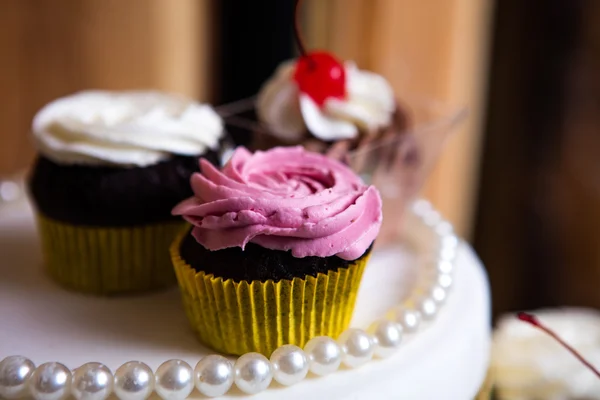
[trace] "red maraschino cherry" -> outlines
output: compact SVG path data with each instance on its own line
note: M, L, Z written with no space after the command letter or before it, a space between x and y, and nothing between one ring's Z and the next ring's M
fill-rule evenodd
M533 315L524 312L520 312L516 315L518 319L527 323L539 329L544 332L550 336L554 339L572 354L583 364L599 378L600 378L600 372L588 361L571 346L567 343L561 338L553 331L544 325Z
M294 29L295 37L301 56L297 62L293 77L301 92L309 96L318 106L323 106L328 98L334 98L341 99L346 96L346 78L345 69L342 63L329 53L322 51L318 51L307 53L301 35L299 25L299 12L301 0L296 0Z
M320 51L308 53L298 59L293 77L298 85L300 91L311 97L319 106L323 106L327 98L336 98L340 99L344 98L346 93L345 86L346 83L345 70L342 64L329 53Z

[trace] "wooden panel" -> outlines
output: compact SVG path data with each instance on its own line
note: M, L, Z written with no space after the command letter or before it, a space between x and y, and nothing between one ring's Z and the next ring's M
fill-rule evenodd
M21 90L21 85L24 80L22 60L19 56L21 51L21 44L23 40L23 15L24 8L16 1L6 1L2 4L0 14L0 119L1 123L0 142L0 180L3 173L10 173L25 165L32 155L25 153L27 147L25 139L21 133L27 130L26 120L23 116L23 94Z
M567 83L567 87L564 122L561 126L562 139L552 183L552 202L549 215L556 223L557 246L562 252L562 262L557 274L560 283L554 286L554 295L558 302L565 304L600 308L600 292L597 287L600 280L600 146L600 136L598 132L600 125L600 77L597 72L600 67L600 2L587 2L579 25L580 36L576 52L572 58Z
M305 24L311 33L310 40L337 53L342 58L355 60L360 67L370 69L386 76L400 97L405 93L468 108L470 117L453 138L432 175L425 193L455 225L461 234L470 237L475 204L475 196L479 159L489 39L489 31L492 9L492 0L364 0L331 0L326 8L320 0L312 0L307 3L310 10Z
M55 2L28 0L5 0L0 3L0 36L2 73L1 78L0 108L3 131L0 137L0 173L13 171L29 164L33 151L29 138L30 121L36 111L51 99L84 89L160 89L208 100L211 94L209 75L211 71L210 43L212 28L209 23L212 1L178 0L61 0L60 6Z
M484 124L488 69L488 56L490 44L493 5L491 0L456 0L454 3L451 39L448 68L449 72L446 84L447 101L452 104L465 106L470 113L464 124L456 133L454 139L450 141L431 180L429 192L441 211L451 219L466 238L472 238L475 212L477 205L476 197L480 166L480 158Z
M325 26L329 31L329 41L327 47L333 50L341 59L350 59L354 61L363 68L371 68L371 48L373 32L371 28L373 21L373 14L376 9L372 2L368 2L363 0L334 0L330 2L330 22Z
M214 61L215 57L213 51L215 42L213 20L214 3L210 0L182 0L167 2L167 0L154 0L153 8L155 13L154 18L158 35L154 51L155 60L157 67L158 87L205 101L213 100L215 88L213 84Z
M567 241L573 243L579 239L573 232L575 223L569 221L563 226L557 226L557 218L585 215L586 224L598 216L590 212L590 219L578 206L590 203L581 196L583 192L576 182L553 176L560 159L564 157L563 172L571 173L567 155L560 150L562 137L570 137L580 131L580 127L570 126L565 119L565 108L570 96L567 89L566 74L571 72L574 54L581 46L579 37L582 27L581 14L591 14L585 5L592 2L567 2L555 0L542 7L531 2L497 2L495 13L494 51L491 72L489 103L481 184L475 248L487 267L492 289L493 314L497 315L506 311L572 304L559 295L564 290L571 290L568 283L570 279L587 280L587 276L576 274L570 263L564 264L562 250L563 236L569 236ZM573 147L574 153L584 161L589 153L579 154L580 149ZM593 150L594 141L585 143ZM590 65L593 76L597 76L596 70ZM582 71L573 71L575 75L580 76ZM579 109L582 103L578 103L573 109Z

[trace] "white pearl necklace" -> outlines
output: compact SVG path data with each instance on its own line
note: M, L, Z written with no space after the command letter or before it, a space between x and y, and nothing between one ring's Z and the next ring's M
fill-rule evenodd
M255 394L267 389L273 380L285 386L296 384L304 379L309 371L318 376L323 376L334 372L343 364L351 368L361 367L374 357L385 358L393 354L402 344L404 335L413 335L423 328L425 322L433 320L446 300L453 281L454 262L459 242L450 224L446 221L425 200L420 200L411 208L423 227L435 235L434 258L425 265L414 290L405 302L391 311L388 318L377 321L367 329L349 328L336 339L325 336L312 338L302 349L294 345L284 345L275 350L269 359L258 353L248 353L241 356L233 363L222 355L212 355L202 358L194 368L182 360L169 360L160 365L156 371L138 360L123 364L113 373L108 367L96 362L87 363L72 371L59 362L48 362L37 367L28 358L20 356L9 356L0 362L0 397L11 399L33 396L37 400L61 400L71 395L78 400L104 400L113 393L122 400L146 400L154 391L164 400L182 400L188 397L195 387L201 394L210 397L218 397L228 392L234 384L244 393Z

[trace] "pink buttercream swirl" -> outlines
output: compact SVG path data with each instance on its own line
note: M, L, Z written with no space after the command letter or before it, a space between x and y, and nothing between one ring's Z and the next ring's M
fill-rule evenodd
M353 260L362 256L376 238L382 222L382 205L380 195L375 187L366 185L345 165L320 154L309 152L300 147L280 147L264 152L250 153L246 148L238 148L226 166L220 171L203 158L200 162L201 173L193 174L191 181L194 196L180 203L173 211L173 215L181 215L194 226L192 234L201 245L212 251L233 247L243 247L250 242L272 250L292 251L292 255L299 258L309 256L327 257L335 255L345 260Z

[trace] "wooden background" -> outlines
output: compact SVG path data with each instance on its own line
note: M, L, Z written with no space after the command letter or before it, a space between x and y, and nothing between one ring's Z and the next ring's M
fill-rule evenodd
M3 128L0 137L0 173L7 173L26 167L30 162L33 152L28 136L31 119L39 108L52 99L83 89L122 89L153 88L176 92L206 101L210 101L212 64L208 62L212 49L211 2L202 0L64 0L48 1L26 0L1 0L0 5L0 63L2 70L0 77L0 120Z
M397 94L411 93L468 109L469 117L450 142L428 184L424 194L453 222L460 233L471 238L476 198L484 108L493 1L489 0L334 0L327 1L308 0L310 26L308 40L312 46L333 49L341 58L355 60L359 66L381 73L389 79Z
M0 120L3 124L0 139L0 174L6 174L27 167L33 154L28 135L31 118L42 105L56 97L87 88L117 89L152 88L182 93L204 101L213 101L219 68L213 63L217 40L214 34L215 4L212 0L1 0L0 5L0 53L2 69L0 77ZM482 124L492 0L306 0L304 18L309 46L333 49L340 57L356 60L359 66L385 74L398 92L417 93L468 108L471 116L453 138L425 192L457 226L460 233L469 236L472 229Z

